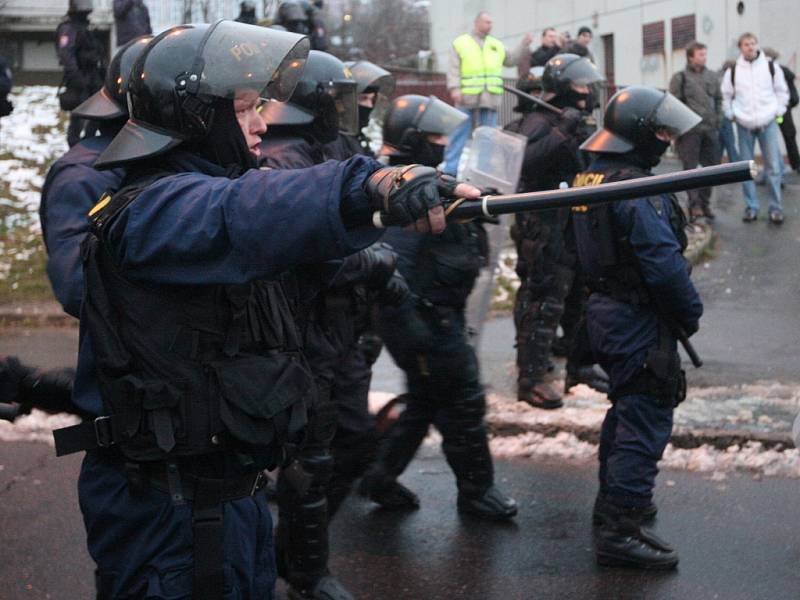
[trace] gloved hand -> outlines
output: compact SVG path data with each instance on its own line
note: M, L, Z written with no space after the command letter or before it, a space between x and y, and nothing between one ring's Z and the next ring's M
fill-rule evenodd
M583 119L583 113L577 109L572 107L568 107L563 109L558 125L558 129L565 134L570 136L576 132Z
M11 356L0 356L0 402L5 403L18 403L22 404L23 400L26 396L26 388L29 389L33 380L34 382L35 369L26 366L21 363L17 357Z
M439 233L444 229L445 222L438 184L438 175L434 168L417 165L410 165L401 167L384 167L371 174L365 182L364 189L371 201L373 210L380 216L375 219L375 224L381 226L393 226L412 227L417 231Z
M408 300L411 296L411 292L406 280L399 271L394 271L384 288L378 295L378 302L384 305L399 306Z
M388 243L378 242L361 251L361 270L363 274L363 283L373 290L382 290L387 284L395 271L397 260L397 255Z

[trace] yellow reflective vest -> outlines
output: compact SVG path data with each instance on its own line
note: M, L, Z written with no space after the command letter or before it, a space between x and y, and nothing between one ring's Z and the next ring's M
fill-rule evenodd
M506 53L503 43L498 39L488 35L484 40L483 48L470 34L463 34L454 41L454 47L460 58L461 76L461 93L467 95L477 95L486 90L492 94L503 94L502 70Z

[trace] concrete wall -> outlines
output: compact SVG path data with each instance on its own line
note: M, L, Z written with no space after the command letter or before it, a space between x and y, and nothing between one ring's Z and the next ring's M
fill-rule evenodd
M440 70L444 68L450 44L457 35L470 29L475 14L482 9L491 11L495 22L493 34L508 44L515 44L526 30L535 34L534 48L538 46L541 31L550 25L561 31L566 30L575 35L579 26L587 25L596 33L591 48L601 69L605 64L601 35L614 34L616 80L618 84L645 84L666 86L672 73L685 66L685 52L680 49L673 51L671 44L671 18L691 14L696 14L696 38L709 46L709 65L717 69L726 59L737 56L736 39L743 31L752 31L759 35L763 44L777 48L782 54L782 61L795 70L800 46L797 28L800 21L800 2L796 0L745 0L745 13L738 15L735 0L446 0L431 0L432 44ZM644 57L642 53L642 25L656 21L665 21L665 48L663 54Z

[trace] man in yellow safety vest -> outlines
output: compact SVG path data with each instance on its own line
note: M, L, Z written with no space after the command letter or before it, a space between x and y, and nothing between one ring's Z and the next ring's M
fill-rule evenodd
M495 126L497 122L497 111L500 105L503 92L502 70L504 66L514 66L533 40L530 33L525 34L516 48L508 53L500 40L489 35L493 24L491 14L482 10L476 17L473 31L462 35L455 39L450 52L447 79L448 90L455 106L470 116L450 137L444 159L446 173L455 175L463 148L473 128L482 125Z

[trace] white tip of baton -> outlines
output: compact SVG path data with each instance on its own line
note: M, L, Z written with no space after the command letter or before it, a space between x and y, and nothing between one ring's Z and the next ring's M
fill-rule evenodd
M385 226L382 220L380 211L375 211L373 214L372 218L373 226L376 228L381 228L379 229L385 228Z
M491 196L487 195L482 198L482 210L483 214L487 217L491 217L492 216L488 209L488 202Z
M749 164L749 169L751 177L751 179L755 180L758 175L759 171L759 169L755 161L750 159Z

